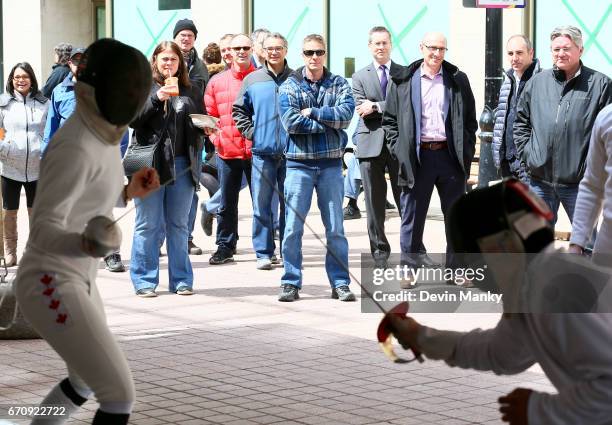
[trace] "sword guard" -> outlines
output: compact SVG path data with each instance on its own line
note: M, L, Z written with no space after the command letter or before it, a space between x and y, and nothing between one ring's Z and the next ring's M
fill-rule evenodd
M377 331L377 338L383 352L389 359L395 363L408 363L416 360L420 363L425 362L420 351L413 347L409 347L414 356L414 359L409 360L401 358L395 353L393 346L393 340L394 334L389 319L389 315L393 314L401 318L405 318L409 309L408 302L402 302L390 310L383 318L379 324Z

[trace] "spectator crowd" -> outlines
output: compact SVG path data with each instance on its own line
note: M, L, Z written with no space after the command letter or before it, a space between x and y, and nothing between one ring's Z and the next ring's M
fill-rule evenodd
M136 200L136 217L129 271L136 295L154 298L159 284L161 245L166 243L170 291L184 296L194 293L193 271L189 255L203 254L192 238L197 212L201 210L200 223L206 235L211 235L216 220L216 250L208 261L212 266L233 262L238 240L238 200L246 186L253 204L252 238L257 270L269 270L281 263L285 270L280 282L279 301L297 301L302 284L302 240L305 220L315 192L326 236L325 266L334 299L354 301L348 273L348 243L342 221L362 217L356 199L364 191L371 254L376 268L385 268L392 250L385 233L385 211L396 207L400 214L400 248L403 263L418 267L440 267L428 254L423 241L426 216L434 186L438 191L445 220L450 207L467 191L467 181L475 152L477 124L474 98L468 76L445 59L447 41L443 33L425 33L418 47L422 58L408 65L391 61L392 37L386 27L376 26L369 31L368 46L373 61L352 76L352 83L326 69L327 45L325 38L313 33L302 40L302 64L287 63L288 41L282 34L259 28L251 34L226 34L217 42L208 43L200 56L194 46L199 30L191 19L181 19L174 24L173 39L158 43L150 59L153 82L145 107L131 123L120 144L123 156L128 146L158 145L155 165L163 187L146 198ZM581 59L584 48L580 29L562 25L550 33L553 68L543 70L526 35L514 35L507 40L506 54L510 67L505 73L495 117L493 153L500 178L515 178L526 184L556 213L561 204L577 226L571 249L575 252L610 250L610 191L604 159L592 152L609 152L608 129L599 127L590 140L597 116L612 100L610 77L586 66ZM13 66L0 101L0 126L4 131L0 149L5 256L8 267L17 264L17 218L21 188L25 189L28 212L34 203L39 165L53 137L75 111L76 100L74 88L85 49L61 42L55 49L55 63L45 84L40 90L32 67L26 61ZM105 257L106 269L117 272L125 270L119 251ZM216 126L196 127L190 115L205 114L216 119ZM456 266L452 243L447 240L446 266ZM349 143L346 131L355 114L358 124ZM594 230L601 209L605 216L599 236ZM206 188L208 199L200 201L199 186ZM395 205L387 200L388 179ZM598 122L610 122L605 115Z

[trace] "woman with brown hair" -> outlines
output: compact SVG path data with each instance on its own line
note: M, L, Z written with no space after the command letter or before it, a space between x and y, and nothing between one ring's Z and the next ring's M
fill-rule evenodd
M216 43L212 42L207 45L208 46L204 49L202 58L204 63L207 67L209 72L210 77L224 70L225 70L225 65L222 61L221 51L219 45Z
M169 290L180 295L192 295L193 273L187 249L188 243L188 217L194 192L198 188L203 142L203 134L193 124L189 115L195 113L204 113L201 99L198 95L199 90L190 84L187 68L178 45L170 41L164 41L155 48L151 60L153 83L150 95L142 112L131 124L134 129L133 143L144 146L159 142L157 168L161 182L172 182L146 198L136 200L136 219L132 249L130 274L137 295L141 297L154 297L159 283L159 242L165 233L168 258Z

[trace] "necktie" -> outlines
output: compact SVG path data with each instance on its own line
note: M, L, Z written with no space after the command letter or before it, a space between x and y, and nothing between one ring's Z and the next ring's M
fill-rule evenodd
M388 80L386 72L386 66L381 64L379 68L382 72L380 82L381 89L383 96L383 100L387 99L386 98L386 92L387 88Z

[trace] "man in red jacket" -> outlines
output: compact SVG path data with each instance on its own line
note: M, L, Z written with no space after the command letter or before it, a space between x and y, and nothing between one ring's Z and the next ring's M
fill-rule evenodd
M239 92L243 79L255 69L251 62L252 43L249 37L244 34L238 34L233 37L230 45L233 52L233 61L230 68L211 79L206 89L204 98L206 109L210 115L220 118L219 129L207 131L210 135L214 134L213 142L219 155L217 163L221 194L221 202L218 212L217 236L216 243L219 247L208 262L212 265L222 264L232 261L237 242L238 230L238 203L242 173L246 175L250 188L251 176L251 150L252 142L241 135L232 118L232 106Z

